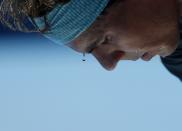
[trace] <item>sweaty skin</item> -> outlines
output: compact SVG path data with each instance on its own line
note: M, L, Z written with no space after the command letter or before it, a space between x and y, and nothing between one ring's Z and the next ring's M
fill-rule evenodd
M177 43L179 39L179 18L180 14L179 9L179 1L175 0L119 0L115 0L114 4L107 8L105 15L100 15L97 19L89 28L73 41L67 45L78 52L84 53L84 52L93 54L93 55L106 70L112 70L116 67L117 63L121 60L136 60L140 58L147 61L151 59L155 56L159 55L163 57L167 56L173 53L177 47Z

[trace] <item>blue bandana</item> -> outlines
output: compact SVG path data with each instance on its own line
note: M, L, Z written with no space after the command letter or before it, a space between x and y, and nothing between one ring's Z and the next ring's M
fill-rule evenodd
M108 4L109 0L71 0L70 2L64 5L61 4L59 5L50 12L48 14L47 18L48 22L50 25L50 29L44 33L42 34L46 37L56 43L61 44L66 44L70 42L80 35L83 32L92 24ZM37 17L33 19L37 25L40 29L43 29L45 25L44 18L42 17Z

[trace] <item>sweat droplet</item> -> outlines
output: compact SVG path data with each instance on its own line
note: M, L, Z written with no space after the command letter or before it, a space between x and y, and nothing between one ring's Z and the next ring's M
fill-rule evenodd
M83 57L82 61L86 61L85 57L85 53L83 53Z

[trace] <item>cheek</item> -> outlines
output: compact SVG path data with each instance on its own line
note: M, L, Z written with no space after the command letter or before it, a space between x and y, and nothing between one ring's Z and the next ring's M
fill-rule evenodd
M147 44L146 42L137 37L133 36L127 34L127 32L123 33L117 33L120 34L115 36L113 41L112 42L112 46L113 44L114 48L127 52L136 52L136 50L140 49L144 49Z
M149 51L147 50L152 50L156 49L162 45L164 45L168 47L175 48L177 41L176 36L174 36L175 32L171 32L174 34L169 33L169 35L166 35L165 32L162 36L158 37L156 35L155 39L154 37L149 37L144 34L134 34L131 32L127 32L129 31L122 32L117 30L113 30L114 39L112 44L117 46L117 48L123 51L128 52L137 52L135 51L140 50L142 52Z
M108 15L106 19L108 23L108 25L107 30L112 31L115 36L117 36L116 41L118 42L113 42L116 44L122 49L126 51L132 52L137 49L139 48L143 50L146 50L154 48L167 41L169 41L173 46L176 41L176 33L178 32L177 25L177 18L176 11L174 8L174 2L169 0L166 0L170 3L164 5L163 3L167 3L163 0L156 3L151 0L147 2L144 0L138 3L137 0L132 0L137 3L132 3L132 1L126 1L120 8L116 7L112 14ZM141 8L141 7L145 7L146 8Z

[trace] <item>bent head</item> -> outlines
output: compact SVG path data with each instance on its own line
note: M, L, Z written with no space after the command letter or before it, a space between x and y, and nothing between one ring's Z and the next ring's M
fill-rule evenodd
M168 0L153 1L153 0L111 0L107 7L104 11L91 26L78 37L68 44L68 46L77 51L81 53L92 53L99 62L105 69L110 70L114 69L117 64L119 60L136 60L140 58L147 61L156 55L159 55L163 57L167 56L174 52L177 46L179 34L178 29L178 22L179 14L176 1Z
M24 29L25 25L23 23L23 17L21 17L20 12L26 16L38 17L36 23L40 20L39 26L46 22L46 32L42 32L50 38L58 41L69 40L68 46L77 51L83 53L92 53L102 66L108 70L114 69L120 60L136 60L140 58L144 60L149 60L156 55L159 55L163 57L167 56L174 52L177 46L179 34L178 26L179 16L179 0L159 0L157 1L149 0L80 0L29 0L25 1L21 0L2 0L0 7L0 22L14 29L13 22L19 31L20 30ZM5 19L7 14L13 18L14 22ZM39 17L44 16L47 21L43 22ZM59 4L65 4L68 3L68 6L56 6ZM52 11L54 7L58 7L58 11ZM101 14L100 13L106 4L107 6ZM49 17L49 11L51 14ZM52 17L53 14L56 17ZM104 3L109 1L109 3ZM51 30L51 32L46 33Z

